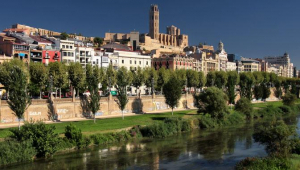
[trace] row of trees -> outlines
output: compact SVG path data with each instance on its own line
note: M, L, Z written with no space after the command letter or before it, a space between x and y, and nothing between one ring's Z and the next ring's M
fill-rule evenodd
M297 86L300 82L299 79L278 77L276 74L263 72L244 72L239 74L235 71L223 72L225 71L211 71L205 76L203 72L199 72L192 70L175 70L174 74L182 86L186 86L189 92L193 90L200 89L204 87L210 87L215 86L224 91L228 96L230 104L235 102L236 90L239 90L241 97L245 97L251 100L253 95L256 99L260 99L264 100L270 96L270 87L276 87L275 96L281 98L283 92L291 91L291 93L296 94L298 93ZM8 89L11 83L8 81L7 76L10 68L16 65L23 69L28 76L30 81L29 88L30 95L37 95L39 92L41 97L42 91L49 91L52 85L55 91L66 92L74 88L78 97L79 92L83 92L88 89L86 77L86 69L82 68L81 63L70 63L69 65L59 62L50 63L48 67L45 66L41 63L30 63L29 67L26 67L20 60L12 60L11 62L3 63L0 67L0 82ZM157 70L150 68L143 69L139 67L135 70L128 71L127 73L131 80L127 86L135 87L139 91L141 86L145 86L149 92L153 85L156 90L162 93L163 87L169 80L173 72L164 68ZM101 85L101 89L106 95L109 88L116 87L117 80L121 78L117 76L116 70L110 65L107 69L99 68L95 74L99 74L99 81Z

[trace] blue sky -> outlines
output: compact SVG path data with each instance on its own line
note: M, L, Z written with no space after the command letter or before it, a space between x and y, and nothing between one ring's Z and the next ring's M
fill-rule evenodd
M81 33L86 36L98 36L103 37L105 32L121 32L126 33L135 30L145 33L148 32L148 19L149 9L151 4L158 4L160 12L160 32L164 33L166 30L166 26L174 25L180 28L182 33L189 35L189 45L195 45L201 42L205 42L216 47L220 39L224 43L225 49L228 53L235 53L245 57L260 58L270 55L282 55L286 50L290 55L292 61L300 69L299 49L300 41L300 0L294 0L201 0L113 0L53 0L49 1L23 0L13 0L1 5L2 14L0 17L0 29L5 29L16 23L24 24L35 27L43 28L55 31L65 31L69 33Z

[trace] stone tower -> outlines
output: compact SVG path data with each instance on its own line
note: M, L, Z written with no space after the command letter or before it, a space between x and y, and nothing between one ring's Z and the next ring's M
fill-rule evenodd
M224 49L224 45L221 40L218 45L218 48L221 53Z
M159 38L159 12L158 5L151 5L149 15L149 34L152 39L154 39L158 40Z

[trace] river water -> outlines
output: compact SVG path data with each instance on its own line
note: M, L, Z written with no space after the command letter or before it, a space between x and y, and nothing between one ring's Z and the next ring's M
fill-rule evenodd
M34 162L18 164L7 167L2 169L24 170L65 169L78 169L82 170L105 169L130 169L141 170L146 169L177 170L188 170L199 169L203 170L207 169L222 170L234 169L235 164L246 157L254 157L256 156L263 157L267 155L263 146L253 141L252 135L254 131L254 124L248 123L237 127L232 127L215 130L195 130L188 133L184 133L163 139L145 139L124 143L99 147L94 147L78 151L74 151L67 153L55 155L53 158L45 160L45 159L38 160ZM286 121L290 124L300 126L299 118L291 118ZM298 135L300 133L298 128Z

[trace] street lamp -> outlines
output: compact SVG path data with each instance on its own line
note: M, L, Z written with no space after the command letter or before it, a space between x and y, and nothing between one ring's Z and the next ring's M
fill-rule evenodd
M154 80L153 76L151 80L152 86L152 96L154 93Z
M49 87L50 87L49 92L48 96L49 95L50 98L52 94L53 78L51 74L50 76Z
M111 77L109 77L109 96L111 92Z

